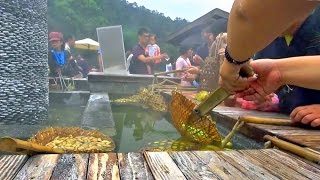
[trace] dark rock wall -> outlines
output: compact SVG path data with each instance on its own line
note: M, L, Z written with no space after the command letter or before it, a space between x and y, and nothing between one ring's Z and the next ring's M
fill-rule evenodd
M48 82L47 77L48 73L47 54L48 50L47 29L47 0L0 0L0 124L37 124L47 119L48 105Z

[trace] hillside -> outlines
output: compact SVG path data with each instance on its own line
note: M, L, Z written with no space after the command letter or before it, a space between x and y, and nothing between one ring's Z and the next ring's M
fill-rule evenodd
M163 41L169 34L177 30L187 24L187 20L176 18L178 19L173 20L156 11L152 11L142 6L139 6L135 3L129 3L125 0L48 0L48 17L49 31L61 31L65 34L74 34L78 40L87 37L97 40L96 33L96 28L99 27L115 25L122 25L123 27L124 39L126 48L131 48L136 42L137 30L141 27L148 27L152 32L157 34L161 45L166 50L175 54L176 50L172 46L165 43Z

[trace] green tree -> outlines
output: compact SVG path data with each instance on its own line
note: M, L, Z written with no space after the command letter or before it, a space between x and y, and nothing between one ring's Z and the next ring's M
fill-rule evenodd
M170 54L176 55L177 51L176 47L175 47L164 42L164 41L168 35L184 26L188 23L185 19L177 18L173 20L156 11L151 11L143 6L139 6L135 3L130 3L125 0L48 0L48 17L49 31L60 31L66 34L74 34L78 40L87 37L97 40L96 29L97 27L101 27L115 25L122 25L123 29L125 47L128 49L132 48L137 42L137 30L141 27L148 27L153 33L157 34L160 45L164 52L168 52Z

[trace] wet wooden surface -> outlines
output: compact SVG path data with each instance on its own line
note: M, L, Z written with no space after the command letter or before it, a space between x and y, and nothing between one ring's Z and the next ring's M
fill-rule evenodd
M27 179L49 179L56 165L59 158L59 155L53 154L49 155L38 155L30 157L26 163L22 168L14 179L24 180Z
M111 179L109 180L119 179L119 172L117 155L114 153L108 153L110 154L104 153L99 153L97 154L90 154L89 161L87 177L88 180L96 180Z
M1 171L0 175L0 179L13 179L21 168L24 165L28 158L26 155L2 155L4 156L0 156L0 171Z
M88 160L89 154L65 154L60 157L58 161L55 165L54 170L51 177L52 180L69 179L75 179L82 180L86 179Z
M144 158L143 154L139 153L118 153L118 160L120 171L120 175L121 179L147 179L152 180L154 179L149 168L145 159Z
M320 179L320 166L316 164L275 149L263 149L259 150L221 151L215 152L211 151L179 152L155 152L133 153L117 153L81 154L47 155L38 155L30 157L22 155L0 155L0 175L1 179L37 179L41 180L58 179L102 179L150 179L242 179L297 179L301 180L306 179Z
M240 131L246 135L250 137L258 140L262 140L263 136L267 134L274 135L280 138L296 144L300 145L304 147L308 147L317 151L320 151L320 129L313 129L309 127L305 126L285 126L273 125L251 124L246 124ZM237 121L238 117L243 116L249 116L264 117L277 118L290 119L287 115L276 113L267 112L251 111L238 108L229 107L221 106L217 106L213 111L213 116L216 121L225 125L225 126L232 127L235 122Z

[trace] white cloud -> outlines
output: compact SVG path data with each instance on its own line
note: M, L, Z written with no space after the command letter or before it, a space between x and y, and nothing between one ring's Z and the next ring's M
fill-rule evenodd
M188 19L186 20L192 21L205 14L215 8L219 8L228 12L230 11L233 1L234 0L126 0L129 2L135 2L139 5L142 5L151 10L156 10L161 13L174 19L174 18L178 17Z

